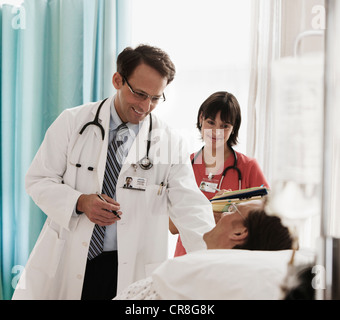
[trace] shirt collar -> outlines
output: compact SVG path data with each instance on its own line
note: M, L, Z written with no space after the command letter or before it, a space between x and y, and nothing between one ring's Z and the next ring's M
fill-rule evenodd
M119 125L123 123L118 114L116 109L114 105L115 97L117 96L114 96L111 103L111 107L110 126L110 132L118 128ZM138 124L133 124L129 122L126 124L129 130L133 130L135 133L137 135L141 126L143 122L142 122Z

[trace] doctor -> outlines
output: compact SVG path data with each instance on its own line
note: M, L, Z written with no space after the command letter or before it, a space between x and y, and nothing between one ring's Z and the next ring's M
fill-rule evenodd
M175 67L166 53L155 47L141 45L134 49L126 48L117 58L117 71L111 79L117 94L103 102L91 103L64 111L48 129L44 140L30 167L26 177L26 190L35 202L47 215L47 219L14 293L13 299L109 299L132 283L149 275L159 264L167 259L169 216L179 230L186 250L191 251L207 248L201 236L215 225L211 205L197 187L188 155L180 138L155 116L150 114L158 103L165 99L164 90L175 76ZM118 136L116 128L122 123L126 123L128 130L124 139L126 151L113 194L110 198L104 191L108 146ZM94 229L98 226L105 226L103 252L93 258L89 259L89 249L93 240ZM123 188L127 176L138 182L138 188Z

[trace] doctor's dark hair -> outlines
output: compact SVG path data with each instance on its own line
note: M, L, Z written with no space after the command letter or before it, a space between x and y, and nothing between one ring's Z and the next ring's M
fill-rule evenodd
M221 111L221 120L227 123L230 123L233 127L233 131L230 136L227 143L229 147L236 145L238 141L238 133L241 123L241 112L239 103L234 95L225 91L219 91L221 92L216 92L208 97L202 104L198 112L197 119L197 127L201 132L201 115L205 121L209 118L214 120L218 112Z
M159 48L147 45L142 44L134 49L130 47L125 48L118 56L117 61L117 71L122 77L128 79L134 71L140 64L144 63L158 71L163 77L167 78L167 84L173 81L176 71L175 66L166 52L163 51Z
M276 216L270 216L266 214L264 210L254 210L249 213L244 222L244 226L248 229L248 236L244 243L240 245L236 245L233 249L260 250L269 251L284 250L288 250L293 248L293 238L288 228L282 224L281 219Z

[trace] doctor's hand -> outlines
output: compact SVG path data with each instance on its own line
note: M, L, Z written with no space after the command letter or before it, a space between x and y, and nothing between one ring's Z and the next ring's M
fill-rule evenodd
M116 211L120 215L121 215L119 203L114 200L106 195L101 195L106 201L101 200L96 194L92 194L88 195L84 194L78 198L77 209L79 211L84 212L90 221L101 226L107 226L112 224L119 220L113 213L108 211Z

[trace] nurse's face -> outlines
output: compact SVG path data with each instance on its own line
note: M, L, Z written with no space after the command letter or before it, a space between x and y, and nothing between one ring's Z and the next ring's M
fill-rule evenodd
M167 84L167 79L160 74L157 70L147 65L142 63L135 69L131 76L127 79L131 89L130 89L126 81L123 83L123 78L119 73L115 73L112 80L114 86L117 90L117 93L115 101L115 107L119 116L123 122L128 122L136 124L145 119L145 117L153 111L158 104L151 102L150 97L142 101L130 90L137 92L144 93L153 96L162 96Z
M221 111L219 111L214 119L210 118L204 119L201 115L201 131L202 137L206 145L210 146L214 149L225 146L233 130L233 125L227 122L224 122L221 118Z

